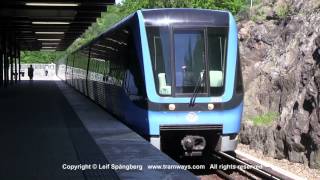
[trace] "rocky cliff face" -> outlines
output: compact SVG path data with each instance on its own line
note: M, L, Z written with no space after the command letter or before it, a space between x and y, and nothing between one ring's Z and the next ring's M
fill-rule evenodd
M279 159L286 158L293 162L298 162L307 164L312 168L320 168L320 56L320 0L311 0L307 1L301 0L264 0L260 6L266 13L264 20L243 20L239 22L239 29L240 49L245 86L245 104L242 131L240 137L240 141L245 144L249 144L253 148L262 150L266 154ZM253 117L257 117L270 112L277 114L274 121L271 125L263 126L255 126L252 122Z

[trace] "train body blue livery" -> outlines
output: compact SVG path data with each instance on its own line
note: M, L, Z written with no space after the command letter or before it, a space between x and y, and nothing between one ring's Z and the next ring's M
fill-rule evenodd
M236 147L243 107L243 90L240 61L238 49L237 26L233 17L229 12L197 9L152 9L137 11L67 57L61 59L57 65L57 75L80 92L88 97L116 116L142 136L149 140L155 146L173 156L195 156L202 155L215 151L233 151Z

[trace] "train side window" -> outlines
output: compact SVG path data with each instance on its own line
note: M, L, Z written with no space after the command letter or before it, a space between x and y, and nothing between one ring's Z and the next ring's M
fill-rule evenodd
M242 72L240 59L239 50L238 48L237 61L237 66L236 81L236 93L241 94L243 93L243 81Z
M104 82L104 74L105 60L103 59L101 59L93 57L92 59L91 57L89 69L90 69L90 79L95 80L93 81Z
M208 62L209 67L208 71L209 75L210 95L214 96L218 96L223 94L224 88L226 62L227 46L228 36L227 38L228 30L228 29L223 27L219 28L214 27L216 28L208 28Z
M134 76L133 76L131 71L129 70L127 70L125 74L125 82L124 87L127 94L132 101L136 95L137 97L138 95L138 89L134 81Z
M162 96L170 96L171 94L171 85L172 87L171 76L170 51L170 47L169 28L167 27L147 27L148 44L149 44L151 58L154 78L154 81L158 94Z
M138 57L136 53L136 48L134 43L133 36L131 36L131 31L127 30L129 36L128 37L124 42L128 44L127 45L125 49L123 49L123 58L129 63L124 63L126 64L125 69L126 69L125 74L123 85L123 87L130 100L138 106L144 108L147 104L145 98L145 91L144 80L142 75L142 71L140 65Z
M106 66L105 69L105 73L107 76L110 72L110 61L106 60L105 65Z
M94 81L95 78L94 75L96 63L93 57L91 57L89 61L90 61L89 64L89 72L88 73L89 79Z
M108 78L110 71L110 61L106 60L105 61L104 66L105 66L104 70L103 81L107 83L108 83Z
M80 56L79 58L81 59L79 67L81 68L81 74L83 79L87 78L86 77L86 73L88 62L88 54L86 52L82 51L80 52Z
M115 85L116 86L122 86L124 74L123 70L124 71L122 66L111 61L110 66L110 80L111 84Z

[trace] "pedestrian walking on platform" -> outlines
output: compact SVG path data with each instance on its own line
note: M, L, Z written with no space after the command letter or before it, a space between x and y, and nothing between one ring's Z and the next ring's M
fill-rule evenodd
M49 69L47 64L45 67L45 76L48 76L48 69Z
M32 79L33 81L33 75L34 69L31 64L30 67L28 69L28 75L31 81Z

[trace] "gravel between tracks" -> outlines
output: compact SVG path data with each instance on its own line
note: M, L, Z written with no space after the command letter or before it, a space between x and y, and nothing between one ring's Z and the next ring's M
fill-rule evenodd
M275 159L271 157L263 155L264 154L260 151L252 149L250 149L248 145L238 144L238 146L237 150L238 150L251 155L262 160L272 164L283 169L291 172L299 176L304 177L310 180L316 180L320 179L320 170L315 169L311 169L306 165L298 163L289 162L289 161L285 159L281 160Z

